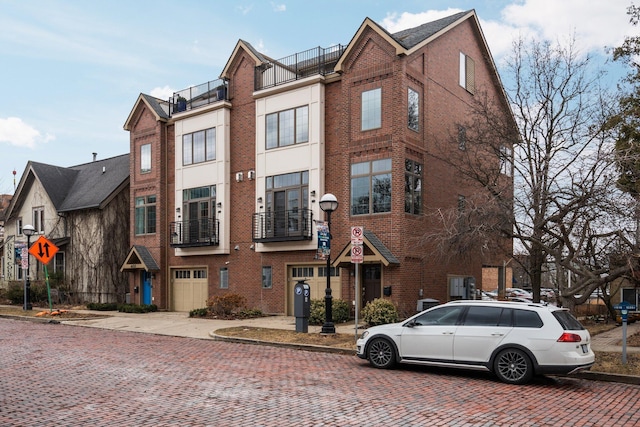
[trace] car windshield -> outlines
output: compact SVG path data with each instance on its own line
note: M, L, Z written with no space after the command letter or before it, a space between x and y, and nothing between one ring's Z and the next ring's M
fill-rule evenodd
M557 310L552 312L554 316L562 326L564 330L583 330L585 329L581 323L567 310Z

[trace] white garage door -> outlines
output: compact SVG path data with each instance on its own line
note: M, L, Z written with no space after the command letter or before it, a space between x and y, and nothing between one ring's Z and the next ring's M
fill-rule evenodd
M200 308L206 307L206 302L208 298L208 282L206 269L174 269L172 275L173 280L172 289L172 304L171 306L174 311L185 312Z
M287 303L287 315L294 315L293 300L293 291L298 280L304 280L310 285L310 293L311 299L319 299L324 300L326 288L326 265L306 265L302 266L290 266L288 270L288 278L287 295L286 299ZM340 268L335 268L331 267L331 283L332 297L335 299L341 299Z

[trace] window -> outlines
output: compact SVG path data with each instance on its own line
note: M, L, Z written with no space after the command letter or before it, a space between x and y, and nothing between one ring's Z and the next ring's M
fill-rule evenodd
M223 267L221 268L220 269L220 288L223 289L228 289L229 285L228 278L228 268L224 267Z
M529 328L542 328L543 323L539 316L536 312L527 310L521 310L517 309L513 311L514 327Z
M460 53L460 59L459 82L460 86L466 89L469 93L474 94L475 92L475 64L473 60L468 56L461 52Z
M423 167L420 163L407 159L405 162L405 213L420 214L422 213L422 174Z
M363 131L382 127L381 126L381 87L373 90L362 92L361 99L362 104L361 107L361 129Z
M33 209L33 226L36 234L43 234L44 232L44 207L38 207Z
M292 268L292 277L301 277L305 278L314 277L314 268L312 267L296 267Z
M298 235L303 232L311 225L307 223L308 197L308 187L309 175L308 171L301 171L292 173L266 177L266 208L267 228L269 233L273 236L287 236Z
M16 235L22 235L23 233L23 222L22 218L18 218L16 221Z
M272 287L272 267L270 266L263 266L262 269L262 288L265 289L271 289Z
M151 144L145 144L140 147L140 173L147 173L151 171L151 167L152 163L151 158Z
M339 277L340 275L340 269L335 267L330 267L330 276L333 277ZM325 267L318 267L318 277L327 277L326 274L327 268Z
M391 212L391 172L392 164L391 159L377 160L351 164L351 215Z
M467 312L464 323L465 326L499 326L501 321L501 317L503 309L499 307L470 306Z
M309 118L308 105L295 108L266 115L266 149L281 147L308 142L309 140Z
M500 146L500 173L501 173L507 176L512 176L512 148L505 146Z
M456 325L457 320L464 308L461 306L450 306L436 309L429 311L414 319L414 323L416 326L433 325Z
M156 232L156 195L149 195L151 196L137 197L135 200L135 235L152 234Z
M465 212L466 206L466 197L463 195L458 195L457 205L458 213L461 214Z
M466 128L462 126L458 126L458 147L461 151L466 149Z
M175 270L175 274L174 274L176 279L190 279L191 277L191 270Z
M216 158L216 128L211 128L205 130L183 135L183 166L215 160Z
M415 131L419 131L419 93L411 88L408 88L408 122L407 124L409 128Z
M196 243L195 242L207 241L213 237L217 231L214 226L216 198L216 186L205 186L183 190L183 211L184 219L183 224L184 242Z
M54 258L53 271L56 273L64 274L65 266L65 254L63 251L59 251L55 254Z

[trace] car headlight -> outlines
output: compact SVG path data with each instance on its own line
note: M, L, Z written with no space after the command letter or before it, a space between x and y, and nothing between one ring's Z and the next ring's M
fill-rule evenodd
M369 334L369 331L364 331L360 337L361 339L365 339Z

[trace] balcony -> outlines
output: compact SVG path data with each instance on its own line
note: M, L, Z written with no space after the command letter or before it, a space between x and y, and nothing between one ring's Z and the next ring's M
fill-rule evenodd
M252 229L253 231L253 241L258 243L279 242L309 240L313 239L313 214L311 210L307 209L286 210L267 212L253 213Z
M222 79L211 81L176 92L173 95L169 100L170 110L170 115L187 111L208 105L219 101L228 100L228 82Z
M170 223L170 246L177 248L193 247L212 246L217 246L219 243L219 221L214 219L204 218L203 219L182 221Z
M255 68L254 81L254 87L256 91L273 87L314 75L325 75L333 72L335 65L346 48L346 46L340 44L326 48L318 47L277 60L264 63Z

